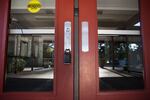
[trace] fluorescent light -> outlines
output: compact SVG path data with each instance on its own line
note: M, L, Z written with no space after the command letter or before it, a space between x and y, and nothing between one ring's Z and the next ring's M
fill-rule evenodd
M138 30L100 30L99 28L98 33L98 35L140 35L140 31Z
M135 26L140 26L140 22L139 22L135 24L133 25Z
M10 34L22 34L22 32L23 30L23 34L54 34L55 33L55 29L22 29L22 30L21 32L21 29L10 29Z
M99 28L98 33L98 35L105 36L105 35L110 36L126 35L140 35L140 31L138 30L100 30ZM53 29L22 29L23 30L23 34L55 34L55 28L51 28ZM10 29L10 34L22 34L22 33L21 29L14 29Z
M55 16L43 15L39 15L34 17L37 19L48 19L55 18Z

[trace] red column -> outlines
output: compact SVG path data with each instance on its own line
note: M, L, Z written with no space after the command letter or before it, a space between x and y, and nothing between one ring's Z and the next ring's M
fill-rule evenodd
M6 54L7 50L6 49L7 41L8 29L7 31L8 23L8 17L9 9L8 11L9 7L9 0L1 0L0 3L0 95L2 95L4 82L4 71L6 63L5 64L6 60Z

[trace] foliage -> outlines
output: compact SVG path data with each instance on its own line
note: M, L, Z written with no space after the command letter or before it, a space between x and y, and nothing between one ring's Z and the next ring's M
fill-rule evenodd
M16 58L18 59L13 59L12 64L11 64L14 72L17 73L15 72L19 72L23 71L24 68L26 64L26 61L23 59L22 58L20 59Z

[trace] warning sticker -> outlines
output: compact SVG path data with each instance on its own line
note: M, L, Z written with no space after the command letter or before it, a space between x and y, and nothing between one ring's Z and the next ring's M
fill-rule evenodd
M39 12L42 6L40 2L38 1L40 0L31 0L30 2L29 0L27 7L28 11L32 13L36 13Z

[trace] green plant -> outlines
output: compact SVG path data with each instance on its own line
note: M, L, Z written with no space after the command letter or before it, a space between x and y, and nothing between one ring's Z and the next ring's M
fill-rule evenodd
M49 65L52 67L54 67L54 62L53 61L49 61Z
M13 64L13 69L15 73L18 72L24 71L23 70L26 64L26 61L23 59L22 58L20 59L16 58L18 59L13 59L12 66Z
M123 60L123 59L127 58L127 52L120 52L119 55L119 59Z

